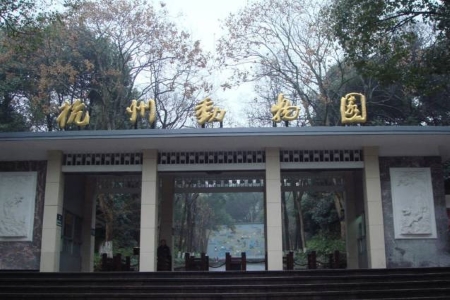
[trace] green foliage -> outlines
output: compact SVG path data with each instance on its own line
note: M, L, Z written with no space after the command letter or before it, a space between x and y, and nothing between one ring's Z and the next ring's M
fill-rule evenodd
M106 205L99 205L96 210L103 213L100 218L100 219L105 221L105 227L96 230L96 252L100 243L106 240L106 230L110 230L113 238L113 254L121 253L123 257L128 256L132 256L134 247L138 247L140 238L140 200L137 195L125 194L114 194L109 197L105 197ZM106 212L102 212L102 208L107 210Z
M8 1L0 3L0 80L0 101L8 101L3 105L15 115L23 116L26 121L25 127L16 125L20 118L6 119L0 115L1 130L22 130L51 131L59 129L55 120L59 113L59 107L67 100L71 105L77 98L84 102L91 117L88 129L132 129L126 110L133 99L144 100L155 99L157 103L157 120L162 128L184 127L201 91L210 90L210 85L204 80L201 71L206 68L207 60L200 47L200 43L192 41L189 35L169 20L167 11L161 7L160 11L144 0L126 1L85 1L71 0L65 1L66 7L58 14L52 12L47 14L39 10L43 1ZM142 120L137 127L149 127L148 121ZM80 130L76 125L69 125L64 130ZM140 79L139 89L136 83L137 78L145 73Z
M450 73L446 74L441 67L447 65L445 61L440 61L440 67L434 67L431 57L436 51L438 56L443 50L442 46L436 45L432 48L426 47L425 41L421 39L409 48L409 61L402 63L406 66L401 67L392 65L393 70L379 73L373 73L367 68L361 70L349 63L342 65L337 64L331 68L327 75L330 85L329 90L331 99L329 116L335 123L340 117L339 112L340 98L344 95L351 92L358 92L364 94L367 99L368 122L364 125L450 125L450 103L448 99L450 88ZM364 61L368 64L375 64L378 60L377 56ZM382 61L377 67L384 67Z
M94 272L97 272L102 270L102 259L101 255L97 252L95 252L94 255L94 263L93 261L94 267Z
M358 74L364 78L359 90L371 96L371 89L367 88L367 82L375 80L377 84L370 84L381 93L390 96L381 98L375 95L369 101L391 109L377 111L379 115L368 119L377 121L379 125L390 124L415 124L445 125L449 124L448 112L450 108L448 102L450 71L449 33L450 13L448 1L416 0L389 1L377 0L339 0L330 8L328 16L329 26L345 51L348 61L356 67Z
M126 249L127 255L131 254L130 249L139 245L140 233L140 199L135 195L128 195L124 194L122 195L115 195L114 200L114 206L113 208L115 212L114 223L114 241L113 245L115 253L121 253L121 249ZM125 256L125 253L121 254Z
M97 218L105 222L105 226L101 228L96 228L95 239L94 270L100 272L102 262L101 253L98 252L100 244L107 240L106 231L110 231L112 236L112 243L113 247L112 251L113 255L121 254L124 261L128 255L131 259L131 266L138 266L138 256L133 255L133 248L139 246L140 236L140 200L137 195L129 194L113 194L106 197L102 198L106 205L97 205Z
M55 5L54 1L44 0L2 0L0 3L0 31L2 36L1 41L5 37L9 39L17 39L21 41L15 45L14 50L15 54L20 55L28 55L27 58L29 59L33 58L34 50L41 40L41 34L49 24L60 22L64 18L59 10L62 6L69 7L73 7L75 2L81 2L81 0L74 0L70 3L71 0L63 0ZM12 60L8 62L17 63L17 60ZM0 59L3 63L2 56L1 52ZM30 65L24 64L25 68Z
M295 261L296 265L306 268L308 261L308 255L315 250L316 254L316 258L319 266L328 267L329 259L329 255L337 251L345 255L341 255L341 259L345 259L346 247L345 240L334 234L327 233L323 232L318 233L307 240L305 252L301 251L295 252Z
M364 64L363 60L373 55L382 56L388 56L391 61L386 62L397 62L409 53L403 48L415 40L414 25L422 22L435 23L443 34L448 30L447 23L449 19L448 8L448 3L429 0L409 0L395 1L373 0L339 0L331 7L330 16L330 25L341 44L351 59L358 63Z
M42 27L38 33L30 37L26 35L5 36L1 39L0 60L6 62L0 66L0 76L4 78L0 88L3 103L8 100L10 107L16 114L20 114L27 118L35 130L46 130L51 131L56 129L56 118L59 113L58 107L65 101L72 103L75 99L83 99L91 114L91 129L107 129L105 117L114 118L114 128L123 128L127 118L124 112L126 105L135 94L125 94L123 87L129 80L129 69L126 64L118 72L118 52L111 43L102 38L97 38L86 28L69 26L60 22L54 22ZM105 106L108 101L101 97L101 89L107 89L123 101L115 101L114 111L105 110ZM112 117L122 111L119 118ZM95 99L94 95L100 95Z
M139 263L139 257L134 255L133 254L133 249L131 248L120 248L116 249L115 246L113 252L116 256L119 252L122 256L123 261L128 255L130 258L130 265L133 269L134 268L138 267ZM93 261L94 268L94 272L102 271L102 257L100 253L96 252L94 254L94 263Z
M28 27L32 27L35 23L37 17L35 13L37 9L37 5L36 1L32 0L2 0L0 3L0 28L7 32L11 34L15 34L21 32Z
M29 131L29 125L26 120L24 116L20 115L19 113L15 111L11 102L10 103L11 99L6 91L4 93L0 93L0 132L12 132Z
M323 232L319 232L318 234L310 238L307 242L307 249L310 253L310 251L316 251L317 255L321 257L325 257L330 254L337 250L342 253L346 253L346 245L344 240L334 234L327 233Z
M319 193L308 193L302 199L302 203L303 216L305 220L304 224L305 226L305 231L313 235L318 232L328 233L332 233L338 236L340 232L339 220L335 205L331 194Z

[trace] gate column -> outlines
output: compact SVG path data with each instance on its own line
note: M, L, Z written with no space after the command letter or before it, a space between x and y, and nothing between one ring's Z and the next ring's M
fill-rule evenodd
M381 192L380 173L378 153L378 147L363 147L364 163L364 203L366 219L366 231L368 263L368 268L386 268L386 262L383 215L382 206Z
M278 148L267 148L265 153L266 159L266 180L265 184L266 190L266 221L267 253L267 266L268 270L283 270L282 232L281 191L280 153Z
M94 272L94 262L95 242L96 208L95 187L96 180L92 178L88 178L86 181L85 192L84 206L83 211L82 243L81 247L82 255L81 254L82 260L81 271L86 272Z
M158 205L157 196L158 192L157 163L157 150L143 150L142 175L141 209L140 243L140 248L139 271L141 272L156 271L156 255L155 251L157 243L157 214Z
M64 176L62 172L62 164L63 154L59 151L48 151L44 206L42 232L42 240L40 262L40 272L58 272L60 269L60 262L62 219L63 203L64 181Z

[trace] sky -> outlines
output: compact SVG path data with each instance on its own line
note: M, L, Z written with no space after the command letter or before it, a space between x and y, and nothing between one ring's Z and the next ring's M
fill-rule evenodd
M221 33L220 24L219 20L223 20L231 13L235 12L246 4L246 0L166 0L162 0L166 5L167 10L174 15L181 14L183 15L176 20L183 24L185 30L192 33L194 40L200 39L204 47L209 50L213 50L216 39L220 37Z
M174 21L180 24L185 31L191 33L193 40L200 40L205 50L214 51L216 42L224 32L221 29L220 20L224 20L230 13L234 13L245 6L247 0L161 0L166 4L166 8L174 17ZM240 125L245 126L242 122L246 119L243 113L243 109L246 103L250 101L254 97L252 85L248 84L239 88L225 91L218 89L214 94L210 95L213 101L216 99L219 100L223 109L228 111L224 119L231 118ZM221 78L217 73L214 77L214 84L218 87L225 78Z

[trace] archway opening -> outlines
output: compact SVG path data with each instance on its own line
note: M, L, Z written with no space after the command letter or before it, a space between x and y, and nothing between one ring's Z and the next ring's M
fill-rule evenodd
M226 252L235 257L240 257L241 253L245 253L247 261L247 270L265 270L266 241L265 232L264 178L262 174L251 173L241 174L234 173L212 174L187 174L177 175L174 179L173 233L172 244L174 260L173 265L174 270L185 270L185 253L198 257L203 253L209 257L209 271L225 271L225 264Z
M294 269L321 268L347 268L347 261L349 256L357 256L357 251L348 245L349 238L356 243L356 234L352 231L348 234L348 224L355 222L356 217L355 212L354 195L349 187L352 180L352 172L338 171L321 172L317 171L311 172L299 172L291 171L282 173L282 193L281 197L282 207L283 237L283 249L285 253L294 252Z

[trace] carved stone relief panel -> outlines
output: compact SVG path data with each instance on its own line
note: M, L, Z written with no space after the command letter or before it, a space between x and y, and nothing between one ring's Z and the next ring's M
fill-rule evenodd
M391 185L393 206L393 212L395 239L413 239L436 238L436 226L431 176L429 168L390 168Z
M37 172L0 172L0 241L31 241L33 236L34 216L35 210L36 194Z

